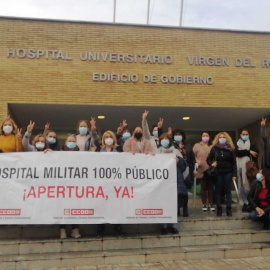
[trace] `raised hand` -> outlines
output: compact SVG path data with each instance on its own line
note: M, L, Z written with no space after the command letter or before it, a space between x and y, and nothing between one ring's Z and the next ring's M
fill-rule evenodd
M29 125L27 127L27 131L28 133L32 133L35 123L36 122L30 121Z
M146 109L142 115L142 119L146 119L148 115L149 111L146 111Z
M123 119L122 124L122 126L123 128L127 126L127 120Z
M44 127L44 131L48 131L50 128L50 124L51 123L47 122Z
M21 134L22 131L23 130L18 128L16 135L17 142L18 141L22 141L22 132Z
M159 123L158 121L157 125L160 130L163 126L163 118L159 118Z
M94 132L95 132L97 128L96 127L96 122L95 117L91 117L90 123L91 127L91 131Z
M172 135L172 128L170 127L168 127L167 133L171 135Z
M262 118L261 123L260 122L261 126L266 126L266 122L267 118Z

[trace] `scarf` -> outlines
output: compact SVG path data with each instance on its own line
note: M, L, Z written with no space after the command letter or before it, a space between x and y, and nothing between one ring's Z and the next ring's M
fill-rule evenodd
M249 191L249 184L245 173L246 171L246 163L251 160L249 156L245 156L243 157L238 157L236 158L238 171L240 169L244 175L242 175L241 179L243 182L243 184L247 191L248 189ZM241 139L239 139L237 143L238 149L241 150L250 150L250 140L245 141L245 142Z

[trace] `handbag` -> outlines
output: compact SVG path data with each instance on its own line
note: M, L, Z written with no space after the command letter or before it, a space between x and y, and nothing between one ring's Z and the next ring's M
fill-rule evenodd
M209 166L208 169L203 172L203 174L206 180L208 180L215 181L218 175L218 171L217 167ZM215 151L214 159L213 162L217 161L217 152Z

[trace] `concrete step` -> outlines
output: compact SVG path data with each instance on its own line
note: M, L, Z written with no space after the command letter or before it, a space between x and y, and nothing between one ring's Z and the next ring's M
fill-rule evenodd
M201 259L217 259L238 258L259 257L270 256L270 247L269 243L253 243L251 244L234 244L212 245L188 247L178 247L156 248L115 250L105 251L81 252L43 253L39 254L11 255L0 256L0 268L6 270L21 270L36 269L43 270L51 268L72 267L98 265L104 265L142 263L149 263L165 261Z
M220 217L216 217L214 213L204 213L199 216L197 214L192 217L184 218L180 217L178 220L178 227L179 231L205 231L223 229L231 230L240 229L253 229L260 228L261 224L247 220L247 214L238 213L231 217L224 216ZM59 225L2 225L0 228L0 240L7 239L38 239L59 238ZM127 235L138 235L157 234L160 232L161 224L131 224L129 225L123 225L123 232ZM79 225L80 231L83 237L95 237L97 225ZM109 223L106 227L105 235L113 235L113 226ZM71 226L67 226L67 231L70 236Z
M120 250L128 250L153 248L186 247L211 245L234 244L248 244L260 242L262 243L270 241L270 231L265 231L245 229L239 229L235 230L223 230L197 231L181 232L177 235L156 235L125 237L121 237L117 238L113 237L99 238L90 238L57 240L53 239L41 240L12 240L0 241L0 255L18 255L31 254L54 253L77 252L88 252Z

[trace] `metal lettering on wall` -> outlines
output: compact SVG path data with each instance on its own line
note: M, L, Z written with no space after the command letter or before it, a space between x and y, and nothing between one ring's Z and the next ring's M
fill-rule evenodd
M215 79L211 76L187 75L173 75L169 74L161 75L145 74L141 75L137 74L120 73L122 74L113 73L93 72L91 79L95 82L115 82L134 83L141 81L144 83L149 83L153 84L157 83L170 84L183 84L187 85L192 84L212 85ZM77 56L77 60L88 62L129 63L148 64L169 65L173 64L173 55L160 55L144 54L128 53L96 52L86 51L84 52L79 52ZM227 57L199 56L186 56L187 63L192 66L197 66L222 67L227 68L231 66L238 68L255 68L260 65L262 68L270 68L270 59L261 59L259 64L251 58L243 58L239 57L231 59ZM21 48L13 49L7 48L7 58L16 58L20 59L27 58L32 60L37 59L56 60L73 61L73 58L68 51L58 50L27 49Z

